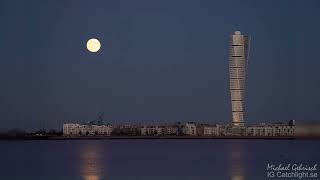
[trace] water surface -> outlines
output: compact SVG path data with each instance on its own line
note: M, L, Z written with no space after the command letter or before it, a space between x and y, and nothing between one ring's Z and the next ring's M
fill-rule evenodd
M203 140L199 139L189 140L162 140L153 139L151 140L77 140L23 141L0 141L0 173L1 171L0 179L11 180L25 179L30 180L100 180L104 179L111 180L157 180L161 179L176 180L194 179L199 180L252 180L267 179L266 170L268 163L276 164L283 163L298 163L319 164L320 158L319 152L320 148L320 141L296 140L231 140L209 139Z

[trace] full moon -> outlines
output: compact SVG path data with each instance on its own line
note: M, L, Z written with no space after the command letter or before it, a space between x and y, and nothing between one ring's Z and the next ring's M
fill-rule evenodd
M89 39L87 42L87 49L91 52L95 52L99 51L99 50L101 46L101 45L98 39Z

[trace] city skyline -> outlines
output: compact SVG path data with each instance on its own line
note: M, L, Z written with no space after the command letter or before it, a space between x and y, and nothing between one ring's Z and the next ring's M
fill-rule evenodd
M320 62L319 58L320 0L267 0L263 1L249 0L38 0L0 0L0 160L0 179L11 180L132 180L136 179L143 180L202 180L311 179L319 179L320 118L318 117L320 104Z
M13 1L0 1L1 19L5 28L0 29L0 76L1 80L0 105L0 129L22 128L23 129L60 128L63 122L74 121L82 123L92 120L98 112L105 111L105 119L113 124L122 123L149 123L183 121L229 123L232 118L229 86L228 57L229 33L240 29L243 34L249 34L253 39L248 72L251 76L246 80L247 92L246 101L247 123L286 121L294 119L299 122L312 121L320 122L317 115L320 99L318 92L320 88L317 72L319 65L316 54L319 47L317 34L320 27L315 23L320 12L316 9L318 1L303 2L295 1L270 1L266 2L246 1L241 2L235 1L161 1L157 2L139 1L104 2L68 1L63 2L45 1L40 2L31 0L27 3L17 3ZM102 44L100 51L94 55L86 50L86 41L91 38L98 38Z

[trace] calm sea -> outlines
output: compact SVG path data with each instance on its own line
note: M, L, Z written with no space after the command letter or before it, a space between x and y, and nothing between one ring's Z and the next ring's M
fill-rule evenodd
M313 165L314 164L320 164L320 141L296 140L197 140L90 140L24 141L0 141L0 180L100 180L104 179L109 180L182 180L254 180L267 179L267 164L275 164L300 163ZM299 179L297 178L281 178L284 179ZM308 178L311 179L320 179L318 178Z

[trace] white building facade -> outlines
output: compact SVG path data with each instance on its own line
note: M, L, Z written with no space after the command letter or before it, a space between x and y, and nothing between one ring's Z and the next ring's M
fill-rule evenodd
M274 128L269 126L255 126L253 127L247 127L247 136L274 136L275 134Z
M187 122L183 128L183 134L190 136L197 136L197 128L195 124L191 122L188 122L188 124Z
M110 125L85 125L73 123L68 123L63 125L63 135L66 136L90 136L97 135L110 136L112 132L112 126Z
M295 136L295 126L283 125L273 125L271 126L255 126L247 127L247 130L246 135L249 136L275 136L290 137Z
M219 126L217 125L215 126L204 126L203 129L203 136L219 136L220 134L219 130Z

